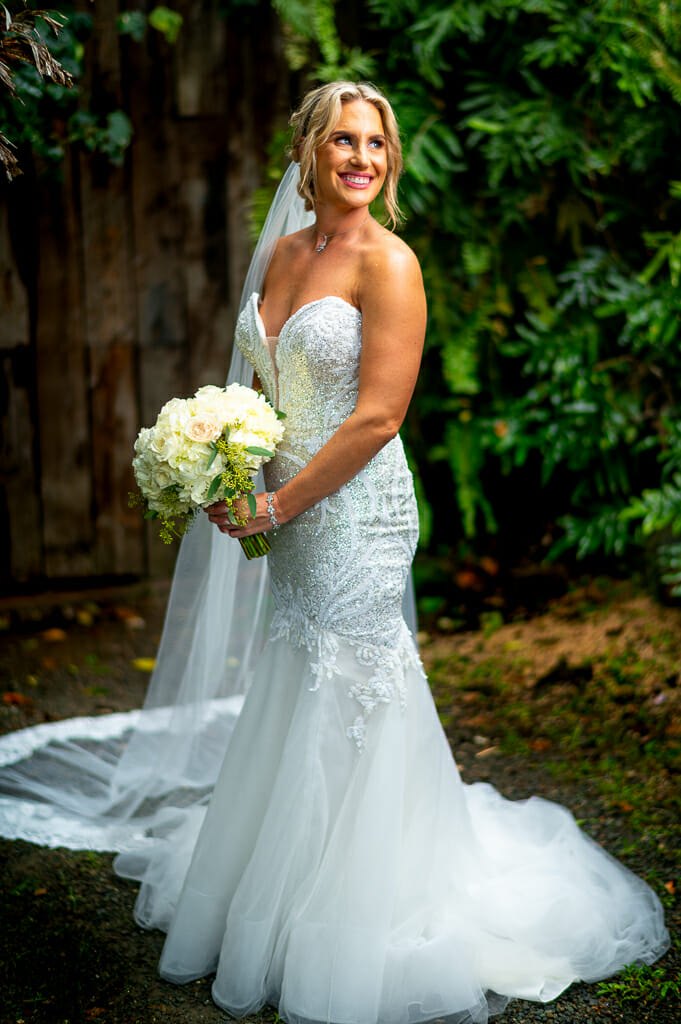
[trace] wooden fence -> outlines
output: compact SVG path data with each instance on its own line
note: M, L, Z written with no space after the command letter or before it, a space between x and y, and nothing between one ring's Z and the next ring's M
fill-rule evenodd
M248 258L247 212L250 195L259 182L272 126L283 122L289 107L289 77L282 54L279 30L269 3L234 8L238 15L225 15L216 0L174 4L184 19L182 35L173 47L151 29L141 44L115 30L117 0L99 0L88 8L96 20L87 51L87 85L99 109L124 109L132 121L135 136L122 168L74 147L68 154L60 180L36 173L29 160L23 176L0 188L0 427L3 439L0 472L4 495L0 501L0 573L4 592L46 581L167 572L172 557L126 500L134 484L130 467L133 442L140 424L150 424L166 398L191 393L199 384L224 382L238 298Z

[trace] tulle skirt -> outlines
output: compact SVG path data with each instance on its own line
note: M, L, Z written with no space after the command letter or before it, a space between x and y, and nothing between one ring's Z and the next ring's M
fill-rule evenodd
M267 644L237 723L207 811L197 808L169 843L160 833L156 847L119 856L116 867L121 874L144 878L135 912L140 925L169 930L160 965L162 977L180 984L216 971L212 997L236 1018L257 1011L265 1002L277 1005L281 1018L294 1024L404 1024L446 1017L454 1024L485 1021L512 997L550 1001L573 981L605 978L632 961L654 962L669 945L660 903L650 888L584 835L566 809L538 798L510 803L487 784L462 785L421 670L407 668L405 701L389 700L369 716L363 749L348 740L346 727L354 712L349 692L364 672L353 651L340 640L336 675L319 688L309 652L280 639Z

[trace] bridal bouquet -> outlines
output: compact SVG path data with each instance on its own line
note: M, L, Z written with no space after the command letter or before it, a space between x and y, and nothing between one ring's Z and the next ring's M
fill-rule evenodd
M141 429L134 446L133 470L140 493L131 496L131 504L145 507L146 517L160 520L160 537L168 544L185 532L200 510L220 500L226 503L230 520L235 524L243 524L236 510L236 501L245 496L252 515L255 515L254 476L262 464L272 458L283 435L282 414L273 409L263 395L246 386L233 384L223 388L211 385L201 387L191 399L173 398L163 406L153 427ZM248 558L259 557L271 549L265 535L257 534L239 540Z

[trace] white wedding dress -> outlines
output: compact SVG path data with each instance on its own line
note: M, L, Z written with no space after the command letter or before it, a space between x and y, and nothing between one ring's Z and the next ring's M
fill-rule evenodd
M539 798L509 803L487 784L463 785L436 714L411 633L402 618L402 599L418 535L412 482L399 437L393 440L347 485L277 530L268 556L273 604L268 629L243 706L223 700L224 717L211 718L206 736L216 736L216 723L235 723L208 805L200 800L179 820L176 809L154 811L153 793L142 820L150 826L117 861L118 872L142 880L135 916L142 925L168 930L159 970L164 978L181 983L216 971L213 999L237 1018L271 1002L290 1024L406 1024L445 1018L452 1024L484 1022L514 997L549 1001L575 980L600 980L632 961L654 962L670 944L659 901L651 890L580 831L568 810ZM268 489L275 490L299 471L352 411L356 400L362 323L360 311L333 295L307 304L288 318L275 346L266 337L254 293L239 318L236 339L273 403L287 414L285 440L265 471Z

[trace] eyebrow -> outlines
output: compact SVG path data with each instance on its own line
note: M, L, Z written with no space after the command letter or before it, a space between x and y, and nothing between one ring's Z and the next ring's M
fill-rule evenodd
M341 129L337 129L332 132L330 137L332 138L336 136L345 135L353 137L357 137L357 133L349 130ZM385 135L381 132L376 133L371 133L369 137L373 139L376 138L385 140Z

